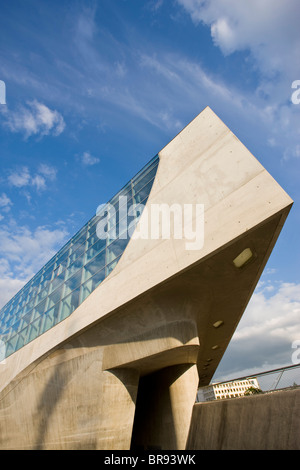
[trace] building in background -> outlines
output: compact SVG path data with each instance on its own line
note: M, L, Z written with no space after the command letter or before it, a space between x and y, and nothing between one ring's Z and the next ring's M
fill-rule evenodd
M198 390L197 395L197 402L202 402L229 398L233 398L237 397L244 396L246 391L253 387L253 388L260 389L259 384L257 378L250 378L248 379L244 379L231 381L224 383L214 383L208 386L202 388Z

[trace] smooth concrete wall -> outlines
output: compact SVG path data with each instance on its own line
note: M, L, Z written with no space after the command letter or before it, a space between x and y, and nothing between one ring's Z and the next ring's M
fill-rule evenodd
M180 286L176 285L176 294L170 298L169 291L164 289L155 297L148 295L135 304L92 327L20 374L0 394L0 449L76 450L80 449L123 450L130 449L138 389L140 397L145 403L144 390L139 390L139 385L144 375L155 373L164 380L156 380L157 400L151 411L154 419L153 430L138 444L143 447L155 445L162 449L175 448L185 449L198 383L198 375L196 366L199 344L195 317L199 302L188 301L188 292L180 297ZM146 416L142 417L142 427L147 428Z
M193 410L191 426L187 446L187 450L300 450L300 389L273 392L265 394L196 404Z
M128 449L130 445L132 425L135 409L135 401L139 378L137 373L132 370L119 370L111 372L101 370L101 361L102 351L98 348L92 348L74 359L67 359L63 353L47 359L44 363L40 363L34 370L11 383L10 389L1 399L0 434L0 448L8 450L63 450Z

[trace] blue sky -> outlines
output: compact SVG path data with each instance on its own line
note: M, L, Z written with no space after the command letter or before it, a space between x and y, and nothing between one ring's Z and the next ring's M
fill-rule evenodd
M300 35L299 30L300 4L298 0L213 0L104 0L92 1L0 0L0 79L6 83L6 105L0 105L0 305L4 305L10 298L95 212L98 205L106 201L116 192L206 106L210 106L282 186L295 201L294 205L260 282L218 371L219 377L291 364L292 342L299 339L300 300L299 249L300 105L292 102L292 83L300 78Z

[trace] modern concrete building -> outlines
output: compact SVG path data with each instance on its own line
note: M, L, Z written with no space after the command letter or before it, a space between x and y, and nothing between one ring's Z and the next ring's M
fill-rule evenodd
M5 347L5 358L0 367L0 449L186 449L198 385L208 385L226 349L264 268L291 207L293 201L210 108L206 108L184 129L94 217L60 251L0 312L1 338ZM165 217L151 220L152 208L159 209L167 216L169 211L178 222L164 226ZM183 217L183 230L179 234L180 222L178 215ZM151 236L146 233L151 225Z
M209 385L198 390L197 395L197 402L204 402L208 401L239 397L244 396L245 392L251 388L251 387L259 389L259 384L257 378L253 377L248 379L247 378L243 379L226 382L218 383L213 383Z

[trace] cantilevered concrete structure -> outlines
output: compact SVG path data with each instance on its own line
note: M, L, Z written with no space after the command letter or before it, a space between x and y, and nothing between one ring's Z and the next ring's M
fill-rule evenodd
M20 296L14 299L2 310L1 323L11 314L13 325L6 324L1 336L6 343L7 356L0 368L0 448L8 449L185 449L198 385L208 385L226 349L264 268L292 204L292 200L244 146L210 109L206 108L162 150L147 168L153 171L153 180L148 188L146 209L156 204L204 205L204 245L196 249L187 249L187 241L182 237L129 239L111 259L117 261L109 270L109 250L106 244L105 269L91 288L84 284L98 274L87 267L91 223L65 248L28 285ZM81 236L83 260L79 266L80 278L68 284L73 274L71 267L79 257L72 257L72 248ZM59 288L54 284L65 272L57 299L50 296ZM145 209L138 222L137 231L149 213ZM26 326L17 324L16 308ZM77 296L74 303L70 295L75 292ZM138 177L130 186L138 185ZM131 198L136 202L134 188ZM36 292L30 301L30 292Z

